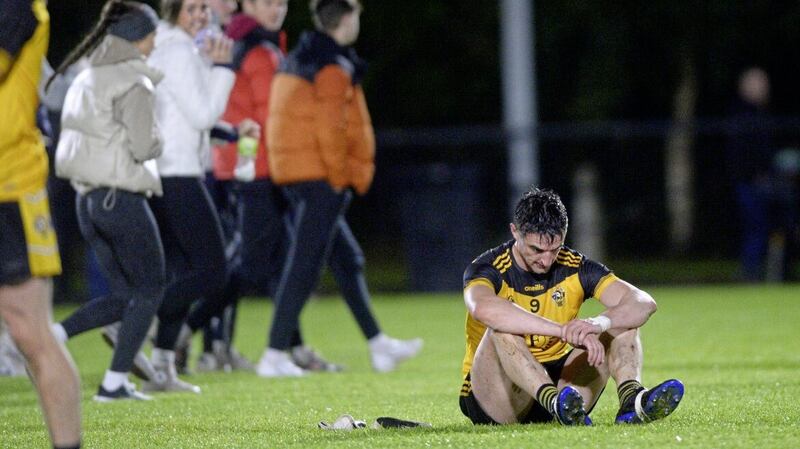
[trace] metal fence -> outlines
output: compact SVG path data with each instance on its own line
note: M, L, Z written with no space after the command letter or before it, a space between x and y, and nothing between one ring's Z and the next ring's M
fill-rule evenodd
M735 123L725 119L704 119L678 125L669 121L615 121L543 124L537 129L542 185L560 192L575 222L575 172L588 165L595 168L598 175L594 191L601 215L596 218L606 255L613 258L655 258L668 255L691 258L736 258L738 227L735 202L724 164L726 140L738 132ZM505 144L507 137L500 125L480 125L443 128L385 129L377 131L378 165L373 191L353 206L349 216L367 250L392 255L396 263L407 269L411 289L436 290L458 287L460 272L450 269L446 275L435 268L441 264L464 266L480 252L508 238L509 206ZM665 152L668 135L683 126L694 136L691 151L693 216L689 244L678 252L670 243ZM800 146L800 117L779 117L763 125L763 131L771 133L777 148ZM575 236L570 234L567 242L574 244Z

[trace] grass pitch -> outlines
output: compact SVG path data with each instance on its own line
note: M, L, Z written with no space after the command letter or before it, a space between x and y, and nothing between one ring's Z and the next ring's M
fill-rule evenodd
M370 371L366 345L342 300L333 297L311 301L303 314L302 324L306 340L330 359L347 365L345 373L315 374L303 379L262 379L247 373L193 375L187 379L202 386L203 395L161 394L152 402L98 404L91 401L111 356L96 330L73 339L68 345L80 369L83 388L84 446L88 448L226 448L345 447L349 448L408 447L498 448L503 447L565 448L570 447L615 448L800 448L800 354L796 348L800 340L800 286L726 286L650 289L660 308L643 330L645 354L644 383L648 386L674 376L685 382L686 397L675 413L663 421L642 426L616 426L612 424L618 405L613 381L592 414L594 428L563 428L554 424L498 427L472 426L458 409L459 375L464 342L463 327L465 310L460 295L378 295L373 304L384 331L396 337L423 336L426 345L421 356L402 365L396 372L380 375ZM49 448L35 394L26 379L0 378L0 448ZM267 301L252 300L242 303L236 343L241 352L257 360L265 344L271 306ZM318 420L332 420L343 412L372 423L379 415L429 421L433 429L326 432L316 428ZM584 315L594 314L600 308L592 301L583 309ZM56 317L64 317L72 308L57 308Z

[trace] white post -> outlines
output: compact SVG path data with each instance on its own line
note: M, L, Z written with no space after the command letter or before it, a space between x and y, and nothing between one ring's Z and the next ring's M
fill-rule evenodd
M605 243L604 239L605 225L603 218L603 209L599 194L598 177L598 169L594 163L584 163L579 166L573 177L573 202L570 214L571 219L569 228L568 237L572 241L571 246L591 259L601 261L605 259Z
M503 97L503 113L504 127L508 137L508 162L510 205L512 210L518 200L528 187L539 183L539 167L536 131L538 120L536 112L534 38L532 30L534 25L533 12L534 2L530 0L502 0L500 4L501 16L501 61Z

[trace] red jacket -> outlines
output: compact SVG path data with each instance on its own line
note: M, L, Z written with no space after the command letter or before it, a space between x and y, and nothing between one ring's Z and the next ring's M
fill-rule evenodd
M236 126L245 118L249 118L260 124L262 128L255 166L257 179L269 178L269 169L266 146L266 133L272 78L285 54L286 38L283 32L271 32L264 29L252 17L241 14L234 17L224 32L235 41L233 66L236 72L236 80L228 101L222 120ZM215 147L213 151L213 169L215 178L225 180L233 178L233 172L237 164L238 152L235 142L223 146Z

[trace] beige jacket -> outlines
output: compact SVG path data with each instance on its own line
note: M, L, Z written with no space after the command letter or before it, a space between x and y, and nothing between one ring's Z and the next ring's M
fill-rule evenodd
M62 113L62 130L55 157L56 175L70 180L78 192L85 193L97 187L110 187L147 195L162 195L162 188L153 159L161 154L162 146L155 120L154 99L155 84L162 79L161 73L147 66L140 52L126 40L108 34L90 57L90 66L78 75L68 90Z

